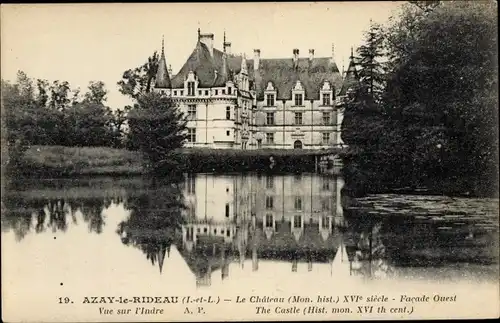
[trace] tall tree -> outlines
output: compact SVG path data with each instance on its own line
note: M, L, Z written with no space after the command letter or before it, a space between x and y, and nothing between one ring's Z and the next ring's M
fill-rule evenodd
M366 93L371 100L371 104L381 105L382 101L382 97L385 86L385 74L386 72L382 62L384 54L383 49L383 35L381 31L381 27L377 24L371 23L370 28L365 34L365 42L357 49L358 59L357 63L359 79L361 87L360 90Z
M138 99L142 95L150 92L154 83L158 67L159 59L159 54L155 51L152 56L148 57L147 61L142 65L133 69L129 69L124 72L122 76L122 80L118 82L119 89L121 93L130 97L134 99Z
M372 24L369 31L365 35L365 41L357 50L357 57L351 56L350 69L355 69L358 81L349 94L348 99L345 104L345 109L342 127L342 138L347 145L354 146L362 146L366 149L374 149L377 141L380 135L379 128L372 126L381 122L380 118L380 114L385 83L385 71L381 62L383 56L382 43L383 45L380 27Z
M157 93L152 92L140 96L129 114L128 118L130 137L143 153L147 162L147 166L155 168L166 162L170 161L175 149L182 147L187 138L186 119L182 112L176 106L172 99Z

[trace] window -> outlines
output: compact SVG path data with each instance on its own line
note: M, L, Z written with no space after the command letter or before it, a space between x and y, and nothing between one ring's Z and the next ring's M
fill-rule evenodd
M297 173L294 175L294 179L296 183L300 183L302 180L302 175L301 173Z
M215 92L215 95L218 95L218 90L216 88Z
M301 94L295 94L295 106L302 106L303 104L303 95Z
M222 89L222 95L225 95L225 89Z
M207 233L207 228L205 226L204 230L204 233Z
M302 217L299 215L295 215L294 218L294 228L301 228L302 226Z
M268 112L266 115L266 124L269 125L274 125L274 113L272 112Z
M201 233L201 228L198 227L197 229L197 233Z
M274 106L275 104L275 98L274 94L267 94L267 106Z
M189 82L187 83L188 89L188 96L194 96L195 94L195 83L193 82Z
M177 91L174 90L174 96L178 95L177 94Z
M271 176L267 176L266 179L266 188L268 189L272 189L274 186L274 178Z
M195 186L196 182L195 181L195 177L193 176L188 176L187 181L187 188L188 194L194 194L195 192Z
M265 227L268 228L273 227L273 218L272 214L266 214L265 219Z
M198 93L201 97L202 94L202 91L200 90L199 89Z
M302 113L300 112L296 112L295 115L295 125L302 125Z
M330 208L329 201L327 200L322 200L322 211L326 211L330 210Z
M183 94L183 90L181 90L180 93L181 97Z
M331 104L330 99L330 93L323 93L323 105L325 106L329 106Z
M271 196L266 196L266 209L273 209L273 197Z
M330 124L330 113L328 112L323 112L322 118L323 122L323 124L328 125Z
M196 129L194 128L189 128L188 131L188 142L192 143L196 142Z
M329 220L327 216L323 216L322 219L322 228L324 229L328 229L329 225Z
M209 91L207 90L205 90L205 95L208 96L209 95Z
M330 181L329 183L328 179L324 179L323 178L322 189L327 191L330 190Z
M196 105L188 105L188 120L195 120L197 112Z
M230 130L226 131L226 135L229 136L230 136L230 131L228 131Z
M322 137L323 144L329 144L330 138L330 133L324 133L323 132Z
M267 144L271 144L274 143L274 133L266 133L266 142Z
M297 196L296 198L295 196L295 201L294 206L295 210L302 210L302 198Z
M230 235L230 230L227 230L226 232L226 236L229 237L230 237L231 233Z
M230 106L227 106L226 109L226 119L229 120L230 120L231 116L231 110Z
M227 218L229 217L230 209L229 205L230 204L226 203L225 208L225 217Z

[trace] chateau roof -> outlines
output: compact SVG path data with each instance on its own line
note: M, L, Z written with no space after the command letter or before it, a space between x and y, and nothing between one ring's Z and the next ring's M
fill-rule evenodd
M166 60L164 52L164 44L162 39L162 51L159 63L155 80L155 88L171 88L172 84L169 75L166 63Z
M358 74L356 69L356 65L353 57L351 56L350 62L343 82L340 90L339 95L346 95L348 90L354 85L358 85L359 79Z
M277 100L284 99L288 100L292 98L292 89L299 79L305 90L305 99L319 99L319 93L324 81L329 81L337 93L342 85L342 77L336 64L330 57L317 57L311 61L307 58L299 58L297 67L295 69L292 57L287 58L271 59L260 58L259 69L255 72L253 59L247 59L247 67L250 83L254 85L258 99L263 99L268 82L272 81L277 93ZM223 52L213 48L213 57L206 45L199 40L192 53L172 81L173 88L181 88L189 72L193 71L197 76L200 87L224 86L226 80L223 72L224 68ZM231 79L235 75L239 73L241 69L242 56L232 55L227 55L227 78Z

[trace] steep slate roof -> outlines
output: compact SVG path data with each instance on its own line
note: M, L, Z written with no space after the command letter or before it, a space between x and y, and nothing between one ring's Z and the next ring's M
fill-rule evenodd
M342 83L342 77L336 64L330 57L317 57L310 62L308 58L299 58L298 67L294 68L293 58L260 59L259 68L255 74L253 59L247 59L247 66L250 83L254 85L259 100L263 99L267 82L272 81L277 93L277 100L284 99L288 100L292 98L292 89L295 85L297 80L301 81L306 93L305 99L319 99L319 93L324 81L329 81L337 93L341 89ZM183 83L190 71L195 72L198 78L200 87L221 86L225 85L225 76L221 73L224 69L224 53L214 48L212 57L206 45L198 41L195 48L183 66L172 81L174 88L183 87ZM230 79L241 71L242 56L227 55L227 78ZM215 70L219 71L216 79Z
M346 95L349 88L353 86L358 84L359 80L358 74L356 69L356 65L353 57L351 57L350 61L342 86L340 90L339 95Z
M289 58L271 59L260 59L258 72L254 74L254 67L253 60L248 60L249 64L249 75L253 76L258 99L263 99L264 95L264 91L269 81L273 82L274 87L277 91L277 100L283 99L288 100L292 98L292 90L299 79L305 90L305 100L319 99L319 93L324 81L329 81L334 88L338 90L343 82L338 68L334 62L331 62L331 58L314 58L311 63L308 58L298 58L298 67L294 68L293 58Z
M155 82L155 88L171 88L172 84L168 73L164 51L163 39L162 42L162 51L157 71Z
M209 87L213 86L215 79L215 69L214 60L211 56L209 51L206 45L199 41L198 41L193 51L178 73L175 76L172 81L173 88L180 88L184 86L184 82L187 77L189 72L192 71L196 74L199 82L199 87Z

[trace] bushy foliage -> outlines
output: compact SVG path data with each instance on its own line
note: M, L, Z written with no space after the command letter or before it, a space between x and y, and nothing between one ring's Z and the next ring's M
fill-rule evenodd
M39 79L35 82L24 73L19 71L16 82L10 83L2 80L2 101L4 112L3 116L6 127L6 136L11 151L10 156L15 159L24 149L15 147L27 147L31 145L88 146L103 146L118 147L122 146L123 128L126 111L122 110L113 111L105 105L107 92L103 82L90 82L87 90L82 97L79 89L72 89L67 81L54 81L51 85L48 81Z
M140 95L134 107L130 111L128 118L129 130L129 135L132 141L144 155L147 168L152 169L165 166L165 163L175 163L174 159L175 150L182 147L187 137L186 118L170 97L154 92Z
M417 1L415 5L406 6L399 17L393 20L388 27L379 31L385 55L388 59L387 69L375 76L386 80L381 98L372 100L366 89L367 84L362 85L346 107L343 138L346 143L352 146L346 157L348 174L363 173L364 181L373 185L377 183L375 190L384 187L418 186L433 187L440 191L476 194L492 194L498 192L498 119L496 50L497 46L496 4L489 2L447 2L427 4ZM368 37L364 49L357 52L368 61L371 56L366 49L372 49L375 37ZM369 65L360 66L360 75L368 75L372 70Z

